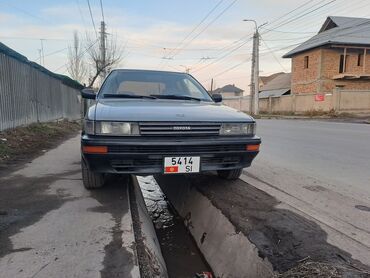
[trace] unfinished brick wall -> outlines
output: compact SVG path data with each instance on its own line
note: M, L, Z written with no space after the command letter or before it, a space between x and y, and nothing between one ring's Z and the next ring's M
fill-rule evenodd
M318 64L320 63L321 58L321 50L319 49L308 51L302 54L297 55L292 58L292 76L291 91L296 94L301 93L311 93L317 91L319 72L319 68ZM309 67L305 68L305 59L306 55L308 58L308 66Z
M296 94L305 93L321 93L330 92L338 86L350 90L370 90L370 80L336 80L332 78L340 74L340 56L344 54L342 49L330 48L321 48L305 52L297 55L292 58L292 93ZM347 51L346 66L344 74L364 74L363 61L361 61L361 65L358 67L358 54L363 53L362 51L349 49ZM366 57L365 66L365 74L370 74L370 50L369 50ZM308 68L305 68L304 62L305 56L309 56L309 63Z

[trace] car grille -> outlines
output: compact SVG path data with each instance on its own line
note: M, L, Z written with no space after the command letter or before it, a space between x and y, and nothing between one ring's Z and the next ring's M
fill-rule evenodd
M232 144L228 145L177 145L155 146L150 146L144 145L146 146L122 146L124 145L116 146L109 146L109 152L114 153L135 153L158 154L169 154L174 153L172 154L191 153L211 153L234 152L238 152L245 151L245 145L241 144Z
M217 123L200 123L178 122L173 123L153 122L147 123L139 123L140 129L140 134L144 136L177 136L181 135L182 136L186 135L193 136L212 136L219 135L221 124Z

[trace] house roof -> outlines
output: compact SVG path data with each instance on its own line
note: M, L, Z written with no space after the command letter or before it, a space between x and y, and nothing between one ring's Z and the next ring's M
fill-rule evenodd
M291 73L282 73L278 75L273 79L262 87L259 93L259 98L267 98L271 96L274 97L278 97L290 91L291 87Z
M260 76L260 80L265 84L269 82L276 77L281 74L284 74L284 72L277 72L279 73L275 73L268 76Z
M370 19L368 18L340 17L338 16L329 16L324 23L320 29L319 33L284 55L283 58L289 58L299 53L318 47L326 45L334 44L345 45L353 45L360 46L364 45L369 46L370 44Z
M289 92L290 91L290 87L289 89L281 89L271 90L261 91L259 94L259 98L264 98L275 97L279 97Z
M213 93L242 93L243 91L243 90L239 88L234 85L228 84L230 85L226 85L221 88L218 88L213 91Z
M281 89L290 89L291 87L291 73L282 73L263 86L260 91L262 92L263 91Z

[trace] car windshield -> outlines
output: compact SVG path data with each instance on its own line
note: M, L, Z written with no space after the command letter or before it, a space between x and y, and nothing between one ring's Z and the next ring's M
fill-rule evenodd
M182 73L138 71L121 71L114 71L108 76L99 93L99 98L126 98L141 98L176 99L192 101L212 101L212 99L204 88L193 78L190 75Z

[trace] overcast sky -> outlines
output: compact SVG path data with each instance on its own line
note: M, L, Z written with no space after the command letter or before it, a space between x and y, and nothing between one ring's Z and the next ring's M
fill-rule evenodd
M363 17L370 17L370 0L278 0L190 0L182 1L174 0L128 1L102 0L105 19L110 36L116 36L119 43L125 46L125 58L119 67L185 71L185 68L190 68L190 72L208 88L213 76L217 87L227 84L234 84L248 91L251 65L250 60L252 49L251 39L254 28L253 22L243 22L243 19L254 19L260 24L269 23L260 29L262 40L260 46L261 59L260 64L261 76L281 71L290 72L290 60L280 58L283 54L315 34L328 15ZM0 41L34 61L39 62L39 51L42 39L45 57L45 68L64 74L68 74L66 70L67 49L72 41L73 31L77 30L84 40L86 32L94 36L94 30L88 7L87 0L48 1L44 0L0 0ZM99 0L90 0L94 22L98 30L102 18Z

